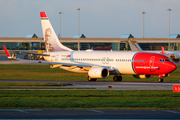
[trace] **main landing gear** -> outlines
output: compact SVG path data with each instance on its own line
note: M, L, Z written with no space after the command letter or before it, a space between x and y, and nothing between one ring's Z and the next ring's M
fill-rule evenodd
M92 81L96 81L98 79L94 78L91 78L89 75L88 77L88 81L91 82Z
M163 78L159 78L159 82L163 82Z
M122 76L116 76L116 74L113 78L114 81L122 81Z
M115 82L120 81L122 81L122 76L116 76L116 74L113 78L113 79ZM92 78L89 76L88 75L88 80L89 82L94 81L98 80L96 78Z

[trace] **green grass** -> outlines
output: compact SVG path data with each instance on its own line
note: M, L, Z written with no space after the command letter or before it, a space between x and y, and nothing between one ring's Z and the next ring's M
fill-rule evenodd
M31 80L64 80L77 80L82 78L83 77L87 79L86 76L87 78L86 74L79 74L70 72L57 68L50 68L50 66L48 65L0 65L0 79L14 79Z
M7 87L0 87L0 89L4 89L5 91L5 89L14 90L28 90L32 89L37 90L35 89L47 90L60 89L58 90L63 89L96 89L92 87L92 88L87 87L89 88L85 87L87 88L83 87L48 87L50 86L46 87L35 87L37 86L33 87L34 86L28 87L24 87L14 86L11 86Z
M29 90L21 91L10 90L12 91L4 90L2 90L0 95L0 109L14 109L12 108L21 109L34 109L32 108L41 109L163 109L161 110L170 109L180 109L180 95L179 93L175 93L169 90L151 90L153 91L145 90L134 90L136 91L131 90L127 91L113 90L66 90L57 91L59 90L47 91L27 91Z
M5 82L0 82L0 86L63 86L72 85L68 83L23 83L19 82L21 83L17 82L12 82L14 83L8 82L9 83Z
M50 68L50 66L48 65L0 65L0 79L9 79L13 80L17 79L22 80L82 80L87 81L87 76L89 75L85 74L75 73L67 71L57 68ZM180 80L180 69L178 69L173 72L168 77L164 78L164 81L167 82L179 82ZM158 76L153 76L152 78L146 79L139 79L135 78L131 75L123 75L123 81L153 81L157 82L158 80ZM99 79L97 80L104 81L111 81L113 80L113 76L109 76L108 78L104 79ZM180 68L180 65L178 65L178 68Z
M44 91L36 90L0 90L0 109L152 109L163 110L167 109L180 110L180 93L175 93L170 90L109 90L42 90ZM31 80L87 80L87 74L81 74L69 72L58 68L51 69L48 65L0 65L0 79L9 79L16 80L14 79ZM9 89L17 88L21 89L36 88L44 89L45 88L49 88L49 89L67 85L70 84L52 83L0 83L0 89L6 88ZM177 69L168 77L164 79L164 81L173 82L179 82L180 78L180 69ZM157 81L158 77L159 76L155 76L149 79L137 79L129 75L123 75L123 81ZM106 79L97 79L103 81L112 81L112 75ZM180 68L180 65L177 67Z
M58 83L60 82L56 83L32 83L26 82L28 83L10 82L6 83L8 82L0 82L0 89L26 89L24 90L31 89L96 89L92 87L93 88L88 88L90 87L86 88L74 86L73 88L72 84L66 83ZM65 86L67 87L64 87Z

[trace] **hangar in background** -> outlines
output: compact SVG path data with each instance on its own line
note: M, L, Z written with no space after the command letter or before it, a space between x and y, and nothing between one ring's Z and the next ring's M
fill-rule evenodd
M30 34L25 37L26 38L37 38L39 37L35 34Z
M85 50L90 48L96 50L111 50L111 49L115 51L124 50L130 50L130 48L128 44L128 40L133 40L137 41L143 50L161 50L161 46L164 46L166 51L168 48L168 44L170 41L170 50L173 51L180 51L180 35L178 34L176 34L170 35L170 39L168 38L135 38L133 35L129 34L122 35L120 38L86 38L84 34L80 34L82 35L79 35L80 48L81 50ZM12 50L45 50L45 47L43 38L38 38L37 35L34 35L32 34L31 38L0 38L0 50L3 50L2 45L5 45L7 49ZM72 38L60 38L62 43L63 44L68 47L74 50L77 50L78 35L77 35Z

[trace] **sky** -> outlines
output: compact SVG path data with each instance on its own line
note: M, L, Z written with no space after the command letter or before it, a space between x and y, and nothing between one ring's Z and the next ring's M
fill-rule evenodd
M0 0L0 37L24 37L29 34L35 34L39 37L43 37L40 16L40 11L45 11L56 33L59 34L60 28L60 15L58 14L60 11L64 14L61 15L61 37L68 38L72 38L76 34L78 34L78 13L77 9L80 8L80 33L85 35L88 38L120 38L124 34L132 34L136 38L143 38L143 16L141 13L144 11L148 14L144 14L144 38L167 38L169 34L169 11L166 9L173 9L170 13L170 34L180 34L180 0Z

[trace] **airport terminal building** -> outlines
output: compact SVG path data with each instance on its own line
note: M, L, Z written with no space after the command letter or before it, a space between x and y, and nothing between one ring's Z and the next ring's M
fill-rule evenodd
M123 35L119 38L86 38L85 35L81 34L78 39L78 35L76 35L72 38L59 38L62 44L74 50L77 50L77 43L80 42L80 50L92 49L97 50L110 50L117 51L126 50L124 51L130 50L130 48L128 44L128 40L132 40L137 41L143 50L161 50L161 46L165 46L164 47L166 51L168 49L168 45L170 42L170 51L180 51L180 34L170 35L170 39L168 38L134 38L132 34ZM38 38L37 35L33 34L31 35L29 35L24 38L0 38L0 48L1 54L3 50L2 45L5 45L8 50L45 50L45 46L43 38Z

